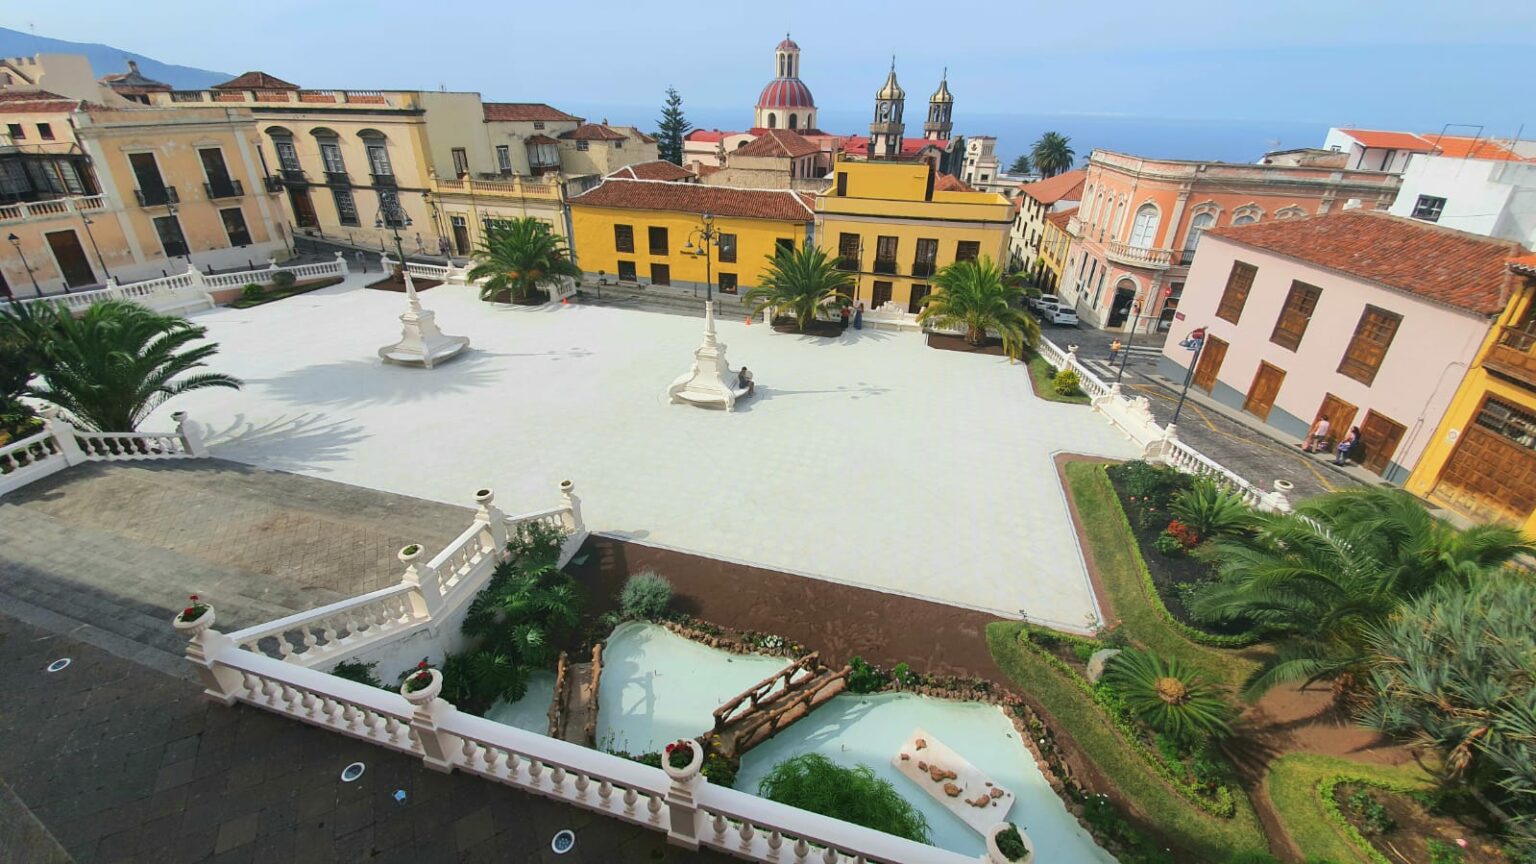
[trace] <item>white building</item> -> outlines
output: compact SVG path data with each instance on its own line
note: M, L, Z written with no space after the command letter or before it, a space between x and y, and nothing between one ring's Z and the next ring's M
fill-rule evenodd
M1344 128L1331 128L1325 138L1324 149L1348 154L1345 169L1401 173L1406 169L1410 158L1416 154L1426 154L1483 159L1519 159L1520 142L1477 136Z
M1536 163L1504 160L1470 159L1416 153L1408 162L1396 199L1389 211L1395 215L1415 218L1471 233L1516 241L1527 247L1536 246Z
M974 136L966 139L960 179L977 190L987 185L1000 173L1000 163L994 152L997 139L993 136Z

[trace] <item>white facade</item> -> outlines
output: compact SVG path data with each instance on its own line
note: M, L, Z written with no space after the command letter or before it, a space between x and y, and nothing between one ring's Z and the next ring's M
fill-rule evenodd
M966 139L966 146L960 179L977 189L988 184L1000 173L1000 164L994 152L997 138L990 136L974 136Z
M1479 160L1415 154L1402 174L1402 184L1390 211L1393 215L1423 219L1442 226L1481 235L1516 241L1528 247L1536 245L1536 164L1496 160Z
M1428 148L1418 147L1411 149L1384 147L1367 147L1350 134L1357 130L1330 128L1324 143L1324 149L1348 153L1349 157L1345 167L1351 170L1381 171L1389 173L1402 173L1406 168L1410 157L1417 151Z

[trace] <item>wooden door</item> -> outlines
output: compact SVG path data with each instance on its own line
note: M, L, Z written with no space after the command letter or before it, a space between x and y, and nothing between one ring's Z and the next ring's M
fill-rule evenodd
M46 237L67 285L72 288L96 284L95 276L78 237L73 230L47 232Z
M1193 381L1195 386L1209 393L1213 390L1229 344L1212 336L1207 335L1204 347L1199 356Z
M318 221L314 207L307 189L297 188L289 188L290 203L294 214L296 224L301 228L312 228L318 226Z
M1498 417L1499 412L1485 408L1478 418L1497 421L1498 430L1486 428L1480 423L1468 424L1457 443L1430 497L1474 518L1489 520L1508 520L1520 525L1536 508L1536 450L1532 449L1525 422L1532 418L1518 409ZM1509 413L1514 413L1517 423L1509 423Z
M461 256L468 255L471 250L471 243L466 220L460 215L451 217L456 254Z
M887 281L875 281L873 284L873 296L872 303L870 307L871 310L878 309L891 300L893 284Z
M909 302L908 310L909 314L917 314L922 310L923 306L922 300L931 293L931 287L928 285L913 285L911 292L911 298Z
M1329 439L1334 442L1340 441L1344 439L1353 423L1358 410L1356 406L1328 393L1325 397L1313 421L1314 425L1318 418L1326 418L1330 424Z
M1249 389L1243 408L1263 420L1267 420L1286 374L1285 371L1266 362L1262 361Z
M1362 464L1364 468L1378 474L1384 474L1406 430L1404 426L1390 418L1368 410L1361 425L1361 442L1364 449Z

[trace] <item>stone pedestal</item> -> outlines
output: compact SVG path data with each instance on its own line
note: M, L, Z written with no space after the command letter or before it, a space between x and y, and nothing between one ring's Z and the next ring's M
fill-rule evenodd
M735 378L728 365L725 345L717 340L716 336L713 300L706 303L706 325L704 341L694 352L694 361L689 371L675 380L668 391L672 403L686 403L703 407L733 410L738 393L734 386Z
M402 272L408 300L408 310L399 317L402 324L402 338L397 342L379 349L378 354L384 361L405 365L421 366L429 369L458 355L469 346L469 338L444 335L436 326L434 313L422 308L409 271L402 265Z

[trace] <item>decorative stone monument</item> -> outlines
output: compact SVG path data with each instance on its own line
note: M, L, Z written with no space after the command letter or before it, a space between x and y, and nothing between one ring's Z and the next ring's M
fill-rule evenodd
M704 342L694 352L695 359L689 372L677 378L668 389L671 403L685 403L712 408L722 408L727 411L733 410L736 398L745 391L734 388L735 381L726 359L726 346L717 340L716 333L713 301L706 302L706 324Z
M469 346L469 339L465 337L448 336L442 333L435 323L435 313L423 309L406 264L401 261L401 272L406 290L409 309L399 317L402 324L402 338L397 342L379 349L378 354L384 361L405 365L421 366L429 369L458 355Z

